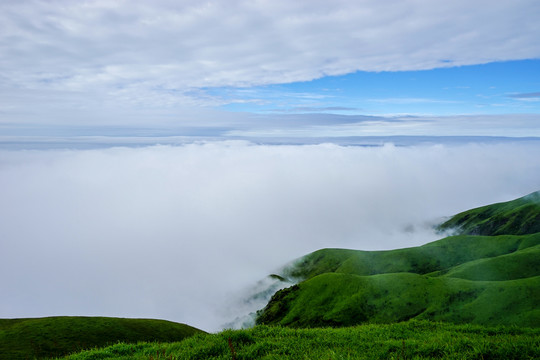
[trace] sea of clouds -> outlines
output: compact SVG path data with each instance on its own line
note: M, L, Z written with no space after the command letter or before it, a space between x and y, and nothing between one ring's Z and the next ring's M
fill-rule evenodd
M248 310L243 306L235 307L231 299L238 299L251 286L291 260L320 248L339 247L369 250L416 246L438 239L431 227L447 216L474 207L515 198L540 189L540 145L538 141L509 143L397 146L390 144L375 147L343 146L332 144L304 145L261 145L240 141L219 141L170 146L119 147L87 150L0 150L0 266L1 277L0 318L60 315L92 315L159 318L182 322L213 332Z

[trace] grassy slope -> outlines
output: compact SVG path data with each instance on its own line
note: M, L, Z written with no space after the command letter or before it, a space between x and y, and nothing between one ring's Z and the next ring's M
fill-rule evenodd
M297 327L350 326L365 322L386 323L406 320L411 318L459 323L471 323L491 325L510 324L533 327L540 325L540 313L538 306L540 283L540 275L532 278L507 281L474 281L445 277L430 277L411 273L385 274L370 276L362 276L347 274L327 273L303 282L287 292L279 300L273 299L259 318L260 323Z
M540 274L540 245L528 248L512 253L468 262L451 268L444 276L472 280L477 280L500 281L533 277ZM438 273L432 274L437 275Z
M119 342L158 341L178 341L202 331L186 325L162 320L132 319L97 317L48 317L46 318L11 319L0 319L0 359L31 359L45 357L59 356L94 347L108 345Z
M524 234L530 234L540 232L540 191L537 191L521 198L511 201L485 206L460 213L438 227L440 230L459 229L460 233L477 235Z
M486 327L470 325L456 325L418 321L411 321L402 323L382 325L367 325L336 329L329 328L307 329L300 329L260 326L248 330L226 331L216 334L197 335L177 343L163 344L149 343L134 345L119 344L106 348L87 351L66 358L72 360L108 359L172 359L232 359L229 341L234 349L236 359L397 359L534 359L540 357L540 329L531 329L512 327Z
M459 214L447 222L440 229L459 226L467 233L497 234L489 236L463 234L449 237L419 247L387 251L362 251L339 249L324 249L307 255L286 271L284 275L303 280L298 285L278 292L259 315L258 322L262 324L276 324L299 327L328 326L347 326L367 322L393 322L413 318L460 323L494 324L512 324L535 327L540 325L540 233L531 233L540 223L539 192L510 202L483 207Z
M536 246L540 244L540 233L525 235L476 236L466 235L452 236L418 247L386 251L365 251L341 249L323 249L315 252L301 259L291 268L285 271L286 276L305 280L324 273L335 272L362 275L371 275L388 273L409 272L420 274L425 274L445 270L457 265L480 259L491 258L512 253Z

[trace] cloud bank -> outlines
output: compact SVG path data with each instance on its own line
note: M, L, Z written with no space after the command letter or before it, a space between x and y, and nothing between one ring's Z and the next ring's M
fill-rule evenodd
M98 107L133 109L138 106L172 107L179 106L220 105L225 101L205 89L226 86L240 87L306 81L329 75L338 75L359 71L391 71L418 70L510 60L539 58L540 54L540 27L537 16L540 6L536 0L494 1L438 1L397 0L381 2L373 0L353 1L189 1L93 1L77 2L62 0L49 1L29 0L25 1L3 1L0 5L0 63L2 68L1 95L10 97L12 105L17 100L41 104L45 108L67 108L84 113Z
M539 189L540 174L539 143L443 145L348 147L329 144L296 146L256 145L244 142L211 142L198 144L90 150L0 151L0 264L1 278L0 318L57 315L95 315L162 318L188 323L206 330L216 330L235 315L227 300L292 259L323 247L344 247L360 249L386 249L419 245L436 239L429 226L443 217L473 207L514 198Z

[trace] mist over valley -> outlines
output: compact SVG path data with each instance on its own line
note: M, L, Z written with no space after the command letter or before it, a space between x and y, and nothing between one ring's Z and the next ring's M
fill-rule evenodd
M0 165L2 272L12 274L4 278L1 317L23 317L61 315L96 315L169 319L213 331L254 309L241 306L244 291L248 297L251 286L294 259L321 248L336 247L366 250L394 249L421 245L442 237L432 229L445 218L462 210L494 202L508 200L537 189L540 176L537 143L432 145L361 147L341 146L329 143L316 145L258 145L247 142L222 142L192 143L180 146L120 147L92 150L2 151Z

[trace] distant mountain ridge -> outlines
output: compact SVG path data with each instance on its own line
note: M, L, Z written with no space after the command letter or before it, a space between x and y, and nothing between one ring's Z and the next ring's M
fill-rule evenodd
M512 325L540 327L540 191L512 201L485 206L460 213L438 227L442 231L453 229L456 235L417 247L386 251L366 251L339 249L322 249L302 258L284 270L282 276L299 280L298 284L277 292L265 308L258 313L257 323L301 327L332 326L348 326L369 322L386 323L407 320L411 318L459 323L475 323L485 325Z

